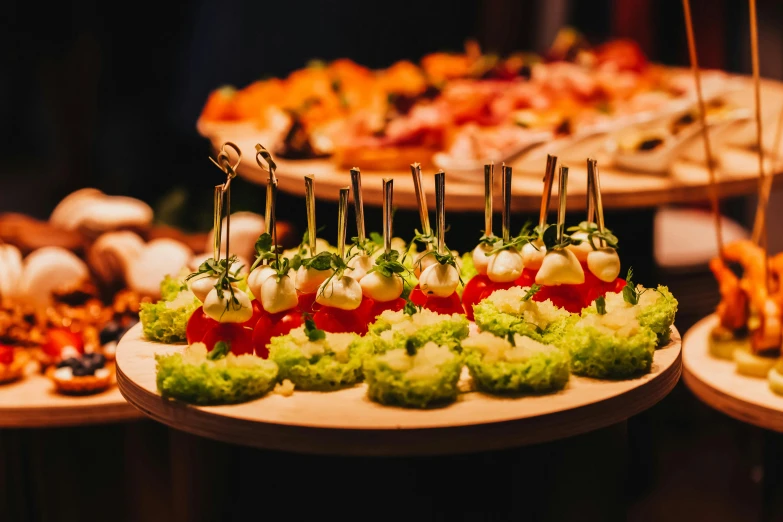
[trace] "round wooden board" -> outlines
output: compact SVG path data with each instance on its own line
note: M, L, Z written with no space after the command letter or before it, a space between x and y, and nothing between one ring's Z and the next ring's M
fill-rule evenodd
M538 443L559 439L612 425L649 408L669 393L678 381L681 371L680 338L675 329L670 345L656 351L651 373L635 379L620 381L603 381L573 376L565 390L555 394L517 398L500 398L475 392L462 393L456 403L440 409L416 410L383 406L366 399L366 384L330 393L296 391L289 397L272 394L251 402L231 406L199 407L161 398L156 390L154 354L181 351L183 346L155 344L142 339L140 326L136 326L124 336L117 350L117 377L120 390L129 402L157 421L194 434L235 444L303 453L356 455L432 455L492 450Z
M30 368L26 377L17 381L0 385L0 428L34 428L91 425L118 422L143 418L142 414L124 399L117 386L113 386L107 391L93 395L81 396L67 396L55 392L53 383L46 377L36 372L34 368Z
M611 165L610 159L592 151L588 142L556 152L570 168L568 196L568 208L574 210L584 209L586 200L586 156L592 154L599 160L603 206L615 209L651 207L675 203L703 202L709 198L709 174L704 164L681 160L675 161L668 173L654 174L626 171ZM336 202L341 187L350 186L349 170L340 168L329 159L295 161L276 159L279 190L304 197L303 175L315 174L317 198ZM270 136L250 122L222 123L199 122L198 129L218 149L225 141L233 141L245 154L238 170L241 175L256 183L265 184L269 175L257 165L254 156L256 143L268 144ZM748 149L724 147L716 149L715 156L728 167L716 170L720 197L740 196L757 191L758 175L758 157ZM539 210L546 151L545 145L531 157L510 162L515 174L512 189L512 210L516 212ZM417 205L410 171L365 171L362 186L364 204L375 206L382 205L382 177L395 179L394 204L399 208L416 209ZM473 183L447 173L446 203L448 211L480 211L484 209L483 188L483 175L479 174ZM762 95L765 112L777 114L783 106L783 83L770 80L762 80ZM744 107L753 107L752 84L748 77L732 76L744 88L726 96L732 102ZM430 206L434 205L434 169L425 170L424 184ZM775 172L775 185L783 182L783 172ZM497 209L501 204L499 188L495 192ZM553 195L558 193L555 185Z
M777 395L770 390L767 379L750 377L737 373L735 362L714 357L709 352L709 334L718 323L717 316L711 315L696 323L686 334L683 341L683 378L685 383L697 397L710 406L734 418L767 429L783 433L783 396Z

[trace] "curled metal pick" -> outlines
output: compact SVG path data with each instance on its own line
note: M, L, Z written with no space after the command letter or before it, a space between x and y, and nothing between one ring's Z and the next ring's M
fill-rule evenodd
M241 151L235 143L231 142L225 142L217 156L217 161L210 156L209 160L227 175L227 180L225 186L226 189L230 183L230 182L237 174L237 169L241 161ZM232 166L229 152L226 149L228 148L233 149L237 157L236 161Z
M256 152L256 159L257 163L262 170L269 172L270 176L270 182L276 181L275 173L277 166L268 150L260 144L256 144L255 146Z

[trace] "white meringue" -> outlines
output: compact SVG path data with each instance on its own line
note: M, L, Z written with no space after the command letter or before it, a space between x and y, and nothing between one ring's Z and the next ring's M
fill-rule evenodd
M90 248L87 254L88 263L99 280L106 284L125 283L126 279L126 274L130 267L141 254L146 247L143 239L136 233L129 231L115 231L102 234Z
M0 298L3 300L14 300L19 294L23 271L23 266L22 255L17 247L9 244L0 244Z
M166 275L176 276L182 268L187 266L188 262L192 255L191 250L181 242L166 238L159 238L149 242L141 254L131 266L126 275L129 288L142 294L156 298L160 298L160 283Z
M89 270L86 264L71 252L59 247L44 247L33 252L25 259L23 269L20 288L20 298L37 307L43 307L50 304L53 292L77 287L89 278Z
M266 231L266 227L264 218L257 214L250 212L237 212L231 214L230 231L230 249L238 255L246 259L253 258L255 254L255 244L261 234ZM214 231L210 231L204 250L208 252L212 252L214 241ZM225 251L226 238L226 220L224 217L222 223L221 246L221 251Z
M67 230L80 230L93 233L100 233L130 227L140 228L148 226L152 222L153 212L150 206L138 199L122 196L109 196L95 189L88 188L74 192L62 200L53 211L49 218L50 223Z

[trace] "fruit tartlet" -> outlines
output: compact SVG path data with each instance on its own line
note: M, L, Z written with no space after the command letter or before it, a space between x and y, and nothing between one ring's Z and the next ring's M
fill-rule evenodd
M77 395L97 393L106 390L113 384L114 378L113 368L107 367L106 360L102 354L96 353L86 353L78 356L65 358L55 366L51 366L47 371L47 376L54 382L56 390L60 393Z
M0 345L0 384L11 382L23 377L26 366L31 359L28 354L24 349L5 345Z

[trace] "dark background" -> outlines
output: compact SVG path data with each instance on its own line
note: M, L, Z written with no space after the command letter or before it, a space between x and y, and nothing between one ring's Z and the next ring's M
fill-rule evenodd
M477 38L485 51L545 50L562 18L597 43L614 36L634 37L653 60L673 65L688 65L680 0L526 2L503 0L482 2L445 0L380 2L361 0L286 2L256 1L115 3L93 1L44 4L14 0L3 5L0 30L0 211L17 211L45 219L59 199L78 187L95 186L109 193L136 196L157 207L184 199L186 211L175 215L178 226L202 230L210 224L210 189L222 176L206 158L213 153L208 141L198 135L194 125L209 91L226 84L242 87L260 77L285 75L312 60L348 57L371 67L384 67L400 59L415 60L434 50L460 50L466 38ZM635 521L678 520L755 520L761 517L765 496L776 496L771 469L763 467L764 456L780 455L780 438L725 417L700 404L681 384L659 406L629 421L629 518ZM701 65L748 73L747 2L692 0ZM760 1L762 69L767 76L781 76L780 41L774 38L781 18L781 2ZM263 189L238 180L232 208L263 212ZM688 315L688 297L677 294L684 306L677 324L685 331L695 315ZM741 219L745 201L739 198L727 206ZM677 275L660 273L662 282L676 282ZM301 226L297 214L278 216Z

